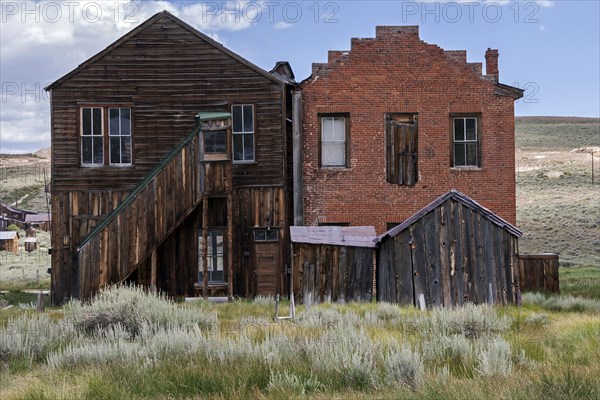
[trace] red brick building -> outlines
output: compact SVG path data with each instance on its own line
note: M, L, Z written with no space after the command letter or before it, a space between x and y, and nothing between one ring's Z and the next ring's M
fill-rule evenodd
M467 63L465 51L447 51L419 39L418 26L401 27L376 27L376 38L352 39L350 51L330 51L327 63L313 64L312 75L302 83L303 204L302 208L304 225L374 225L379 233L404 220L436 198L451 189L456 189L468 195L511 223L516 223L514 101L522 96L522 90L498 82L498 51L489 49L486 53L486 74L482 74L482 63Z

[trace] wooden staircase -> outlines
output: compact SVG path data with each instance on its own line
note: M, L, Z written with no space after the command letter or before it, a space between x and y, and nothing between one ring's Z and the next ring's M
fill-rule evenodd
M204 132L216 126L227 130L227 142L230 143L230 113L199 113L199 126L164 158L127 197L80 242L77 249L77 271L79 284L75 291L80 299L87 299L100 288L108 284L124 282L144 261L150 260L151 270L151 285L156 286L156 252L159 247L204 201L203 212L203 227L206 223L207 203L208 196L219 195L231 196L232 180L231 150L228 144L227 158L206 160L203 156L203 144Z

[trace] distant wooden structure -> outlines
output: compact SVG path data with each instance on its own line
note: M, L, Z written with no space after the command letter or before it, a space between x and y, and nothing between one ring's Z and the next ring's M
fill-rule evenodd
M24 247L25 251L30 253L31 252L35 251L37 248L38 240L37 242L37 237L26 237L24 241Z
M18 252L19 244L19 236L18 232L14 231L0 231L0 251L4 251L16 253Z
M519 255L519 278L520 286L522 291L538 291L554 293L560 293L559 280L559 258L558 254L539 254L535 255Z
M461 305L467 302L478 303L502 304L515 303L519 289L517 242L523 232L460 192L452 190L437 199L402 223L378 237L379 246L377 265L377 300L395 303L415 305L424 308Z
M51 222L51 214L47 213L41 213L39 214L29 214L25 215L25 226L35 228L45 231L49 231Z
M332 301L336 302L355 301L372 301L374 255L376 234L374 227L307 226L291 226L290 235L293 251L292 261L294 294L299 301L308 304Z

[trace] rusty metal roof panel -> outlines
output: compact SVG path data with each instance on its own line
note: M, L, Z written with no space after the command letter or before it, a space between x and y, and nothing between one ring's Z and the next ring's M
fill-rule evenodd
M292 226L290 229L291 242L296 243L322 244L342 246L376 248L375 238L377 238L374 226L351 227L329 226Z

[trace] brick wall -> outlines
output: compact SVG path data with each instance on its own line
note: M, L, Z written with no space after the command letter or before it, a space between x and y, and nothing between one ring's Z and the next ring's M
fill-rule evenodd
M447 51L419 40L418 27L377 27L376 38L352 39L350 51L329 51L328 63L313 65L313 75L303 83L304 215L306 225L315 225L321 222L348 222L352 225L374 225L378 233L385 231L387 222L401 222L434 199L453 188L465 193L511 223L516 224L514 113L514 98L496 94L495 76L483 76L481 63L467 63L465 51ZM418 160L419 180L414 187L402 186L386 182L385 165L385 113L418 113ZM341 112L350 113L350 168L320 168L318 157L318 113ZM478 113L481 117L482 168L477 169L459 169L451 167L451 127L450 116L454 113Z

